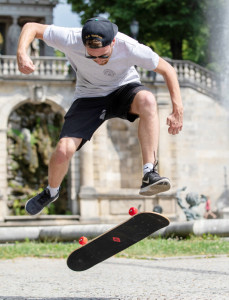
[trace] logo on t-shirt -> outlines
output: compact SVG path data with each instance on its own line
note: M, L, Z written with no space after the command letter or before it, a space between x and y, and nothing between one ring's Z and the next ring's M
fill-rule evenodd
M104 75L111 77L113 77L117 74L113 71L114 70L106 69L103 71Z
M102 120L106 119L105 118L106 112L105 108L104 111L103 109L99 118Z

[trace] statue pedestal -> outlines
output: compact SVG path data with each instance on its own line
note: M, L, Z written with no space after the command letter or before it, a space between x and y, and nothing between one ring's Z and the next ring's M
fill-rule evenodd
M225 207L222 211L222 218L225 219L229 219L229 207Z

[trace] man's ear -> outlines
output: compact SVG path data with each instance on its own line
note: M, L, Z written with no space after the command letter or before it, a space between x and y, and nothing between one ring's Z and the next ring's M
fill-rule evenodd
M112 47L115 43L115 38L114 38L111 44Z

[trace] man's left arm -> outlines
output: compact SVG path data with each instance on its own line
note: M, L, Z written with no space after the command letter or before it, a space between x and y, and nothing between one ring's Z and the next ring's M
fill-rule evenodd
M180 90L179 83L177 77L176 71L175 70L170 64L160 57L159 58L159 62L157 67L154 71L160 74L164 77L166 83L169 90L173 108L172 112L167 119L167 125L169 126L168 131L169 133L174 135L179 133L182 129L183 123L183 107Z

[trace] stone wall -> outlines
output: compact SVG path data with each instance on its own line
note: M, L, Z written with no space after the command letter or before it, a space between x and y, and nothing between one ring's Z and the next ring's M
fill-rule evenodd
M200 194L204 194L209 196L211 200L213 210L215 210L217 201L224 190L225 185L224 168L229 166L229 134L228 130L229 126L229 111L216 100L193 89L189 88L181 88L182 97L184 104L184 125L183 130L179 135L175 136L167 135L167 127L164 121L169 111L168 106L161 106L160 114L161 124L161 134L159 154L160 156L160 172L170 178L173 184L172 191L187 185L187 189L183 195L189 192L196 192ZM159 102L163 97L161 88L158 97ZM178 209L179 216L182 216L180 209Z
M106 122L98 129L91 141L86 144L73 158L68 176L69 184L69 206L74 214L79 214L82 222L115 222L127 218L129 206L141 206L141 210L152 210L155 205L161 204L164 214L173 219L184 219L184 214L176 204L174 194L179 187L188 186L183 196L190 191L211 196L213 210L217 200L224 191L224 166L229 166L229 136L228 132L229 118L229 112L214 98L213 93L208 94L207 90L199 92L193 84L193 88L180 80L181 90L185 110L183 131L177 136L168 135L166 119L171 112L171 104L168 91L163 81L157 77L155 82L143 76L142 77L144 83L151 89L157 99L160 118L159 173L170 178L172 182L172 188L169 192L153 197L143 197L138 194L142 176L142 160L137 135L138 120L133 123L119 119L113 119ZM25 103L49 103L54 111L60 111L63 115L71 104L74 87L74 78L64 73L54 74L48 72L27 77L14 72L9 63L0 68L0 77L1 81L0 90L0 174L1 178L0 185L0 217L2 221L8 213L7 208L7 153L6 140L9 116L18 107Z
M180 87L185 108L183 132L176 136L169 135L167 131L166 118L172 111L169 95L165 85L150 86L156 97L159 105L160 125L159 168L159 173L170 178L172 182L172 189L168 192L148 199L137 196L142 176L142 164L140 150L137 137L137 130L138 120L133 124L126 121L116 119L106 122L97 132L93 139L93 179L95 191L93 196L96 202L96 207L90 201L92 210L90 214L90 206L87 206L86 215L95 215L93 209L97 211L99 217L117 218L126 213L131 204L142 205L143 209L150 206L152 211L153 206L157 204L161 205L165 214L175 219L184 219L184 214L176 204L174 196L177 189L187 185L187 190L183 193L184 199L187 192L194 192L211 196L212 209L216 209L216 203L224 189L224 166L229 166L229 136L228 132L229 118L229 113L218 101L187 87ZM203 212L204 205L201 205L199 210ZM87 200L83 199L81 205ZM107 199L111 200L108 205Z

